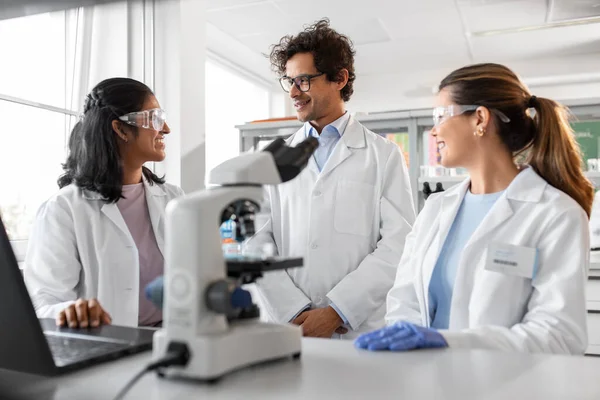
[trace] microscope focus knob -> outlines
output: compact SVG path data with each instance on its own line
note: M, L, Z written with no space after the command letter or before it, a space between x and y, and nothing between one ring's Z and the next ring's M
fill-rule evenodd
M229 281L224 280L220 280L213 283L207 288L206 297L206 303L208 308L213 311L222 314L229 315L236 310L247 308L252 305L252 301L251 294L247 291Z
M231 294L231 305L235 308L240 308L244 309L249 307L253 304L251 295L248 291L243 289L237 286Z

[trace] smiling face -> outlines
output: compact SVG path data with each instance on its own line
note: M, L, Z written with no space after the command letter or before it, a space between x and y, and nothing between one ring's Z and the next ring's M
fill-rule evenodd
M120 132L116 132L124 140L120 141L121 145L121 150L125 163L132 165L141 165L147 162L160 162L166 158L164 136L170 133L170 129L166 121L160 131L155 129L152 124L152 113L150 116L150 126L146 128L139 126L131 126L122 122ZM150 94L143 105L141 111L156 109L160 109L160 105L154 96ZM140 125L144 116L140 115Z
M302 122L313 121L317 122L330 119L332 114L335 114L343 103L340 92L341 88L339 83L329 81L325 75L321 75L310 80L310 89L305 92L300 91L296 84L292 86L289 92L291 98L299 120ZM316 68L314 62L314 56L310 53L297 53L288 60L286 64L286 77L295 78L301 75L313 75L321 73Z
M480 143L479 139L474 133L477 127L477 118L471 113L465 113L452 116L447 114L440 118L438 124L431 131L431 135L435 137L441 157L441 164L445 167L449 168L462 167L469 167L473 162L477 152L474 150L479 147ZM438 94L435 104L436 107L443 107L456 106L451 97L449 88L444 88Z

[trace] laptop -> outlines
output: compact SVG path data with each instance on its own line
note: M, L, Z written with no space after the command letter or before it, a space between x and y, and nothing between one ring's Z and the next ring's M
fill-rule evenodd
M109 325L102 325L96 328L76 329L57 327L53 319L38 319L30 298L4 226L0 218L0 274L0 368L9 370L49 376L55 375L112 360L151 349L154 330L142 328L133 328Z

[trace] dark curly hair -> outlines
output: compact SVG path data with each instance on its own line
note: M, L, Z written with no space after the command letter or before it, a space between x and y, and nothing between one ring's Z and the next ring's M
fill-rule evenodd
M348 37L337 32L329 26L329 19L325 18L307 27L296 36L288 35L283 37L278 44L272 46L270 56L271 65L273 70L281 75L285 74L287 61L298 53L309 53L313 55L316 69L320 72L324 73L329 81L338 81L340 71L345 68L349 73L347 85L341 90L341 96L344 101L348 101L353 93L353 83L356 77L354 67L354 58L355 52L352 42Z

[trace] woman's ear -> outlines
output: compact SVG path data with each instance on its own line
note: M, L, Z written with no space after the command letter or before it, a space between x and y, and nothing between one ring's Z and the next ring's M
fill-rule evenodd
M475 112L475 115L477 119L477 129L481 128L485 131L487 129L491 117L489 109L485 107L478 107Z
M113 120L112 122L112 126L113 130L119 137L121 139L126 143L128 142L127 134L123 131L121 122L117 120Z

